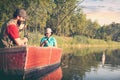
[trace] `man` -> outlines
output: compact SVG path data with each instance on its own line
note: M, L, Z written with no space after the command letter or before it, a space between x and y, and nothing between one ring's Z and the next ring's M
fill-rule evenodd
M52 36L52 32L51 28L47 28L45 34L45 36L41 39L40 44L41 47L57 47L57 43L56 39Z
M0 47L3 48L7 47L20 46L24 46L25 44L25 42L26 44L28 40L25 36L24 39L21 39L20 36L19 32L21 28L22 30L25 26L22 25L24 24L20 24L25 21L27 15L25 10L23 9L18 9L14 12L13 17L13 18L9 20L9 21L4 24L4 26L2 26L1 30Z

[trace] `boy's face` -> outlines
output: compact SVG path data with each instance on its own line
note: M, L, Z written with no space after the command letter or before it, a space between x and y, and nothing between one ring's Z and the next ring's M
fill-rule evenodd
M46 33L46 37L50 37L51 35L51 29L47 29L45 35Z

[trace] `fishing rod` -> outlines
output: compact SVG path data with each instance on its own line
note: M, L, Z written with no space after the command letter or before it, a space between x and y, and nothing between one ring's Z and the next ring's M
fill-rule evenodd
M58 26L65 20L68 15L70 15L70 14L73 10L79 6L79 4L80 4L85 0L80 1L76 6L75 6L70 10L69 10L68 14L65 15L62 19L57 25Z
M28 34L27 28L27 24L25 20L24 25L24 29L23 27L24 33L24 38L25 36L28 40L29 39Z

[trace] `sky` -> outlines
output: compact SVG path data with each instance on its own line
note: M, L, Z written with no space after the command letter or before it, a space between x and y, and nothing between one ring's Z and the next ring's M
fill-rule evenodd
M92 21L96 21L101 25L107 25L113 23L111 22L120 23L120 0L85 0L79 5L82 7L83 11L87 16L87 19L91 19Z

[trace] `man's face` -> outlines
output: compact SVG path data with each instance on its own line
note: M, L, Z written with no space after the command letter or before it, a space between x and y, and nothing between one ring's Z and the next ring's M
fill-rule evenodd
M22 22L26 21L25 20L25 18L23 17L19 17L19 20Z
M17 23L19 25L19 29L23 29L24 27L22 23L23 22L25 21L25 18L19 16Z
M19 29L22 30L24 28L26 28L25 24L20 24Z

